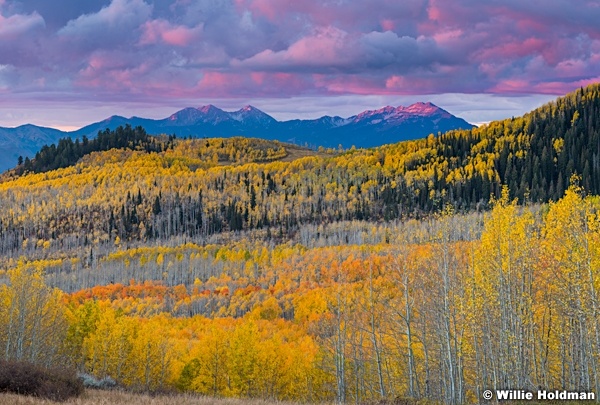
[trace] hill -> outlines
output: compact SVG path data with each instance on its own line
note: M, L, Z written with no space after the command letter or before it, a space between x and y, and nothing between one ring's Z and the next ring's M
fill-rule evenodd
M15 128L0 128L0 172L15 166L18 161L19 156L32 158L43 145L49 145L57 143L59 139L66 136L65 132L50 128L39 127L32 125L25 125Z
M157 120L135 117L127 118L119 116L114 116L100 122L94 123L72 132L65 132L29 125L16 128L0 128L0 157L5 151L4 158L0 158L0 171L13 167L17 161L18 156L33 158L42 147L58 143L59 139L69 138L73 140L86 138L92 139L105 130L115 131L120 126L143 127L148 134L159 135L164 134L193 138L246 136L316 147L320 146L337 148L341 144L344 148L377 146L402 140L420 138L431 134L459 128L472 128L467 122L430 103L417 103L407 107L386 107L379 110L369 111L347 118L325 116L315 120L302 120L278 121L254 107L248 106L233 112L226 112L212 105L195 108L186 108L164 119Z
M581 175L581 184L589 193L600 194L600 166L596 164L600 155L599 89L597 84L578 91L521 117L492 123L484 127L463 131L451 131L440 136L368 149L351 150L337 156L315 155L288 162L272 162L288 155L283 145L265 143L260 153L245 139L171 140L172 146L150 150L112 151L94 153L72 168L7 180L0 184L2 206L13 209L0 214L3 224L14 223L27 209L40 214L17 221L36 234L52 234L58 239L74 232L80 234L80 224L109 241L118 235L121 239L160 238L178 235L205 236L225 230L246 230L277 226L284 232L292 232L301 223L318 223L345 220L376 220L412 217L439 210L449 204L460 210L485 209L491 197L499 198L502 185L510 187L511 195L523 201L542 202L560 199L573 174ZM32 204L15 207L15 193L27 195ZM170 215L173 208L180 212L179 217ZM58 159L50 154L46 160L50 162ZM158 207L169 207L168 214ZM227 162L238 162L236 166L228 166Z

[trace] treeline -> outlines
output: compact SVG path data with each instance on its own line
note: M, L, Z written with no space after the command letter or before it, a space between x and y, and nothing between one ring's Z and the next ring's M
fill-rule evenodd
M563 195L573 174L581 176L582 185L592 194L600 194L600 167L597 163L600 158L600 85L596 84L578 90L543 106L522 117L493 122L478 128L450 132L418 141L401 143L376 149L373 153L383 167L381 180L386 186L382 195L385 217L395 217L407 212L427 212L438 211L444 206L449 204L460 210L468 210L486 208L491 197L499 198L502 186L507 185L511 191L511 197L517 197L522 202L542 202L555 201Z
M450 191L453 195L450 201L455 200L461 205L469 207L486 200L490 193L498 197L499 185L507 185L511 191L511 196L516 197L521 201L546 202L551 200L555 201L562 197L573 174L581 175L581 184L591 194L600 194L600 168L597 163L600 158L600 85L596 84L581 89L533 111L525 116L492 123L481 128L468 131L450 132L439 137L440 151L445 160L451 163L454 158L462 162L463 169L450 178ZM434 182L439 187L445 187L445 180L437 176Z
M506 190L484 219L481 232L457 228L457 218L449 209L427 225L421 241L408 242L413 236L406 232L387 242L383 230L365 228L363 244L319 247L251 242L228 246L202 246L190 244L168 247L121 249L102 260L95 273L121 272L134 280L90 288L67 295L43 286L42 271L56 275L57 262L21 260L7 271L11 283L0 289L0 300L9 304L0 307L0 355L13 359L26 357L39 362L62 361L101 378L109 376L132 388L147 390L173 388L210 395L312 401L363 402L396 398L425 399L446 404L479 403L483 390L518 386L531 391L539 389L595 392L600 388L598 291L600 287L600 204L597 197L585 197L582 188L571 185L562 199L539 210L518 206ZM152 273L153 282L135 283L137 275ZM79 277L75 271L64 278Z
M91 140L83 136L81 142L78 138L74 141L70 138L64 138L59 140L58 144L44 145L32 160L20 157L15 172L18 176L28 172L41 173L71 166L84 156L94 152L107 151L114 148L121 149L141 150L147 152L161 152L171 147L174 137L169 137L168 141L164 142L155 137L149 136L142 127L132 128L128 123L125 127L121 126L113 131L109 130L99 131L97 137Z

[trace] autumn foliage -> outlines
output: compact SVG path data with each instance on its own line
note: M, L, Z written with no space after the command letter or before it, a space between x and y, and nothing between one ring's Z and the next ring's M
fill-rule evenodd
M598 204L594 197L583 197L581 189L573 185L562 199L542 209L520 207L504 193L481 223L449 211L432 221L421 242L403 244L401 234L391 240L359 245L345 244L312 248L287 244L259 249L260 243L243 242L227 247L186 244L169 248L141 248L118 250L108 261L142 268L141 258L175 272L189 272L196 256L208 261L206 266L220 268L219 274L174 285L165 280L108 284L74 292L57 301L45 294L53 313L64 313L68 321L61 342L42 339L39 345L63 345L72 365L99 378L110 377L130 388L143 391L175 389L217 396L253 397L309 401L338 400L350 401L400 397L427 398L450 403L475 402L481 389L509 385L560 387L573 390L595 390L598 349L596 296L600 283L596 263L600 262ZM16 283L3 289L4 299L18 293ZM33 264L22 263L7 273L20 274ZM11 313L4 312L3 322L11 321ZM36 319L26 307L20 310ZM3 335L6 349L10 335ZM463 224L473 224L467 233ZM3 331L14 330L4 324Z
M141 150L116 150L88 155L75 165L50 172L9 177L0 183L0 215L0 277L0 357L48 366L60 362L100 379L109 377L128 389L149 392L177 390L213 396L305 401L370 402L400 398L452 404L480 402L482 390L512 387L596 391L600 389L600 271L600 200L594 194L594 169L578 177L569 161L581 120L594 121L585 113L564 118L570 125L540 141L536 127L551 128L553 118L585 99L596 109L596 85L525 117L492 124L487 128L368 150L348 151L336 156L321 154L284 162L287 148L250 140L173 140L167 151L147 153ZM539 165L548 173L546 194L540 194L542 179L533 180ZM516 176L531 163L531 183ZM547 151L543 160L530 155L538 146ZM596 137L594 125L586 136Z

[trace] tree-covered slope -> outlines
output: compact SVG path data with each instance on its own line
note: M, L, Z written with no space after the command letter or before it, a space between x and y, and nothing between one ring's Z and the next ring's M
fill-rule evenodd
M110 243L117 238L124 240L163 239L174 236L203 237L224 231L263 229L282 235L295 232L299 224L330 222L341 220L384 220L417 216L436 211L449 204L460 210L486 208L491 196L499 197L502 185L508 185L512 194L522 201L542 202L559 199L573 174L581 175L581 184L588 193L600 194L600 134L600 86L594 85L570 94L521 117L492 123L481 128L446 133L441 136L369 149L348 150L335 156L308 152L290 155L282 144L246 139L171 140L172 147L115 149L88 155L74 166L42 173L5 178L0 187L0 225L3 253L19 248L23 239L48 240L76 239L81 243ZM109 140L113 133L107 130L105 135Z
M81 158L94 152L107 151L111 149L120 149L141 150L147 152L160 152L172 146L173 137L169 137L168 141L149 136L142 127L132 128L129 124L124 127L119 127L114 131L107 130L98 132L97 137L91 140L83 136L81 142L77 138L74 142L70 137L62 138L55 144L45 145L35 155L34 159L24 158L20 157L17 166L14 170L15 174L20 175L27 173L38 173L45 172L74 165Z

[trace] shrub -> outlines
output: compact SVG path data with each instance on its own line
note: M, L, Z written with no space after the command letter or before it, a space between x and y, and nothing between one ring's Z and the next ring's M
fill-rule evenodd
M115 380L108 376L101 379L98 379L91 375L86 373L81 373L77 375L82 382L85 388L89 388L103 390L108 390L116 387L117 384Z
M69 398L81 395L84 389L83 384L72 371L61 369L46 369L26 362L8 361L0 360L0 392L8 392L45 398L55 401L64 401Z

